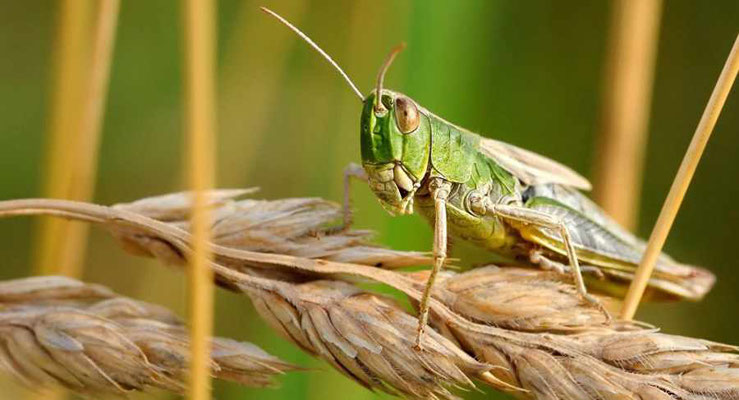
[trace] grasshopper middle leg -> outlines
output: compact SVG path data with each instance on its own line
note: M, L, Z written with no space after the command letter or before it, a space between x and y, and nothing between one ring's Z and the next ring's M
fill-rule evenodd
M451 190L451 184L440 178L433 178L429 184L429 189L434 200L435 210L434 242L433 247L433 252L434 264L426 283L419 307L418 325L415 346L415 350L422 350L422 340L428 320L429 308L429 302L434 284L439 271L442 267L447 256L447 229L446 202Z

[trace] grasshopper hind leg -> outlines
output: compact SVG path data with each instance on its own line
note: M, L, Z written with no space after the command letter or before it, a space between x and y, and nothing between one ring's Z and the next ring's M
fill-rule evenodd
M569 266L554 260L548 257L539 249L534 249L529 254L529 261L534 264L545 270L551 271L555 271L558 273L563 275L572 273ZM584 273L588 273L593 275L598 279L605 279L605 275L602 270L598 267L590 265L580 265L580 270Z
M584 300L600 309L610 321L610 315L601 302L597 299L588 293L584 283L582 272L568 228L561 220L544 213L524 207L513 205L509 205L495 204L488 207L491 212L505 220L525 225L536 225L557 231L561 238L566 249L569 265L567 266L570 270L578 295Z

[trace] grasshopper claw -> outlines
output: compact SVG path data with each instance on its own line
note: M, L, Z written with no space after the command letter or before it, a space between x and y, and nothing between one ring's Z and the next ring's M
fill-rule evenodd
M580 296L581 298L591 305L598 308L603 314L606 320L606 324L610 324L613 318L601 301L595 297L587 293L581 293Z
M426 333L424 332L425 324L420 326L420 323L417 329L417 333L415 339L415 343L413 346L413 350L416 351L423 351L423 347L421 343L423 336Z

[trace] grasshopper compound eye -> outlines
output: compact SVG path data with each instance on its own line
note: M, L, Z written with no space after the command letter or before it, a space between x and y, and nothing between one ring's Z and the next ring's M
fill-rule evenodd
M408 134L416 130L420 123L420 117L418 109L414 102L408 98L400 95L395 101L395 118L398 129L404 134Z

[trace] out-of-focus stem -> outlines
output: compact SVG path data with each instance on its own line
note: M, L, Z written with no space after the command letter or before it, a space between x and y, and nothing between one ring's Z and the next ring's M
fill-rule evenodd
M647 247L625 299L621 315L624 320L633 318L657 259L665 242L701 157L739 70L739 35L738 35L698 125L668 194L648 242Z
M57 39L55 44L54 79L52 90L46 149L46 156L43 172L44 181L42 191L43 197L58 198L70 198L75 181L74 174L77 152L78 129L83 111L84 81L89 42L87 38L90 26L91 4L88 0L66 0L59 3ZM79 240L69 240L76 235L84 234L84 225L56 219L42 219L39 224L37 234L37 242L33 250L34 272L38 274L54 273L75 276L80 270L82 248Z
M74 180L71 189L71 198L84 201L90 199L94 192L99 146L107 97L108 87L120 5L120 0L101 0L98 5L89 70L86 74L85 93L79 131L78 135L74 168ZM80 231L75 244L78 248L77 254L82 254L86 246L87 229Z
M613 6L610 39L602 113L602 129L596 156L595 187L594 194L598 203L616 220L629 229L633 229L637 222L644 156L649 116L654 69L662 4L662 0L615 0Z
M69 0L59 3L58 40L55 47L56 54L54 80L44 176L43 194L47 197L89 200L93 191L99 138L118 14L119 0L104 0L98 7L95 29L92 36L93 44L91 60L88 53L92 3L86 0ZM88 226L59 219L45 219L39 224L37 244L34 248L34 269L37 274L61 274L71 276L80 276L86 244ZM58 390L48 390L34 395L30 398L57 399L65 397L65 392Z
M203 400L210 399L209 343L207 339L211 336L213 320L213 297L212 274L209 265L211 255L208 246L210 239L210 214L207 208L205 191L213 187L214 173L214 160L213 156L215 127L214 85L215 29L215 6L213 0L185 0L185 30L184 34L185 48L185 106L187 137L187 167L189 184L194 196L192 216L193 253L189 261L189 317L191 340L191 353L188 398L194 400Z
M89 201L93 193L97 166L98 146L107 94L108 83L120 2L116 0L102 0L98 6L92 40L92 53L88 56L88 33L92 4L86 0L68 0L61 3L59 13L59 37L56 49L55 79L45 174L45 182L43 190L46 197L61 198ZM77 277L81 274L89 225L57 219L44 219L39 226L37 246L34 250L35 263L34 268L37 274L60 274ZM45 391L33 398L54 399L64 398L65 394L61 391Z

